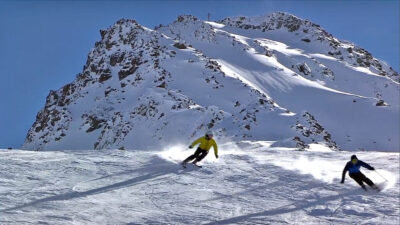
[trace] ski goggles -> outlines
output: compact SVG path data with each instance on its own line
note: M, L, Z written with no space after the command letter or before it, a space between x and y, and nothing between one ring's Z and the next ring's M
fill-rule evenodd
M359 161L357 159L353 159L350 161L354 164L355 164Z

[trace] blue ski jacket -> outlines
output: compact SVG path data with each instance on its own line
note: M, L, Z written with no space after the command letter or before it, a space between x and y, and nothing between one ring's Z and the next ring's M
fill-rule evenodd
M351 161L347 162L346 166L345 167L342 174L342 183L345 179L345 175L348 170L349 172L349 174L356 173L360 172L360 168L361 166L366 168L370 170L374 170L374 168L368 164L360 160L358 160L356 164L353 164Z

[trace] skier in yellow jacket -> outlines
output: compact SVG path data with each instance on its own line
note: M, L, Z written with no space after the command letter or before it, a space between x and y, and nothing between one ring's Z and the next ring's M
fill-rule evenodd
M205 136L201 137L193 142L189 147L190 149L194 147L195 145L200 144L194 154L190 156L182 162L182 166L185 167L187 163L193 160L194 160L192 164L197 165L197 161L198 162L205 158L209 151L212 146L214 150L215 157L218 158L218 148L216 143L214 139L213 138L213 134L211 131L207 131L209 132L206 132Z

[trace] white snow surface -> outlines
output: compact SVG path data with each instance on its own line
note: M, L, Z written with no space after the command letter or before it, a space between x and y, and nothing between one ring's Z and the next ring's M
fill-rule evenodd
M400 75L385 63L375 58L365 50L349 42L336 39L318 25L286 13L275 13L267 16L227 18L221 21L202 21L192 16L180 16L172 23L152 30L142 26L135 21L122 19L106 30L101 31L102 37L89 54L85 67L73 82L56 91L51 91L44 107L39 113L23 145L24 149L56 150L67 149L113 149L117 148L149 150L173 143L190 140L204 134L206 130L212 129L218 138L239 141L272 141L276 147L288 147L309 148L314 144L324 144L332 149L382 151L400 151Z
M150 151L90 150L36 151L14 150L0 150L0 224L8 225L19 224L214 224L387 224L399 225L400 212L399 153L378 152L344 152L332 151L323 146L312 144L312 151L297 151L293 148L281 148L273 147L271 142L257 142L245 141L237 144L229 143L220 143L220 156L217 160L210 153L202 163L203 168L196 168L189 165L187 169L182 169L179 162L193 152L178 144ZM379 174L362 168L364 173L383 189L381 193L371 190L364 192L348 175L344 184L340 184L341 173L345 164L354 153L362 160L374 166Z

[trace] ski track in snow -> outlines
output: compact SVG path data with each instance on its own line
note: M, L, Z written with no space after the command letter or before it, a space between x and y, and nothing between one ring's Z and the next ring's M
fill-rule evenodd
M375 152L355 152L360 159L374 166L378 172L388 179L387 183L373 171L361 170L369 177L385 189L379 193L372 191L364 192L347 175L345 184L339 183L343 167L353 152L332 152L313 145L313 152L306 152L269 148L269 144L258 142L243 142L237 145L229 144L220 144L220 157L217 161L211 152L203 162L203 169L190 166L185 170L180 167L179 162L193 152L181 146L174 146L155 152L106 150L40 152L13 150L0 150L0 224L356 224L399 224L399 153Z

